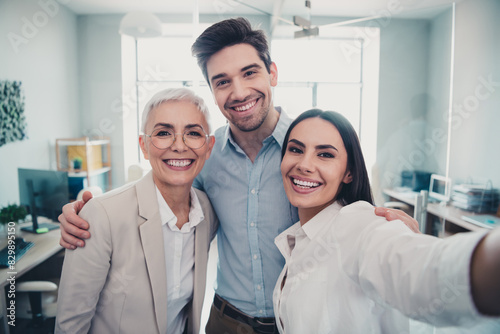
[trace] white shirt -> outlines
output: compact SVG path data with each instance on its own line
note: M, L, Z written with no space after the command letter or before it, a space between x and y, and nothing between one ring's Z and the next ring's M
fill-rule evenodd
M474 249L486 232L466 233L443 239L413 233L400 221L387 222L384 218L375 216L373 208L370 204L361 201L344 207L335 203L324 209L303 226L298 223L281 233L274 241L285 258L286 264L277 282L274 292L274 309L280 333L292 334L297 333L409 333L409 317L438 326L457 326L472 323L480 317L473 303L470 291L469 272L470 258ZM281 287L285 273L287 277L283 289Z
M159 209L162 225L166 265L167 289L167 334L182 333L187 319L186 305L191 301L193 295L194 277L195 226L199 224L204 218L200 203L194 189L191 189L191 203L189 215L189 221L183 225L181 230L176 226L177 218L173 213L162 196L157 187L156 190Z

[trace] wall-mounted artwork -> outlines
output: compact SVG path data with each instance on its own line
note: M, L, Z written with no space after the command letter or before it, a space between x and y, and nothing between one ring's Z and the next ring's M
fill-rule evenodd
M22 140L26 138L26 121L24 113L24 94L21 82L17 81L0 80L0 147L11 142Z

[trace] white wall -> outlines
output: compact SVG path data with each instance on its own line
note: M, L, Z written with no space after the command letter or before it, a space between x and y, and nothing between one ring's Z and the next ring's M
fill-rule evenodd
M500 45L499 41L500 27L500 0L468 0L456 4L456 36L453 103L454 111L452 126L452 138L450 162L450 176L457 180L465 180L470 177L476 182L488 179L492 181L494 187L500 188L500 152L499 148L500 140L499 134L500 116ZM495 83L483 84L491 80Z
M55 148L55 139L59 138L79 136L79 117L77 67L78 58L77 45L77 20L75 15L63 6L49 0L36 1L27 0L25 1L0 1L0 77L2 79L21 81L24 88L28 139L20 142L11 143L0 147L0 206L19 202L17 171L18 167L29 168L56 169ZM16 49L6 37L10 32L17 35L24 40ZM47 10L43 9L39 3L51 3ZM38 24L29 29L27 21Z
M124 15L84 15L78 17L78 46L80 55L78 68L80 89L79 93L80 128L83 134L90 137L95 136L108 136L111 140L112 184L113 188L123 185L125 180L125 172L123 158L123 134L121 65L121 36L118 32L120 20Z
M433 19L430 24L429 59L429 72L426 95L427 101L427 110L426 117L427 127L425 137L420 147L427 157L423 169L435 173L442 175L446 175L446 164L448 129L448 120L449 108L451 60L452 41L452 24L453 12L451 8Z
M428 73L429 21L416 19L394 19L386 27L381 28L379 99L379 105L377 153L377 162L373 170L372 186L376 203L383 203L381 192L383 188L399 186L401 171L414 169L421 170L425 167L426 157L418 146L424 138L426 126L425 113L426 104L421 101L421 96L427 92Z

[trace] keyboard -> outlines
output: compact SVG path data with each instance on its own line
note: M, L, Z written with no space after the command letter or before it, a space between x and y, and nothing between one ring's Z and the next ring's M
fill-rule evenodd
M0 268L6 268L10 266L9 262L10 260L12 265L13 261L18 262L21 258L28 250L34 246L33 242L26 241L23 239L15 239L15 248L14 250L15 254L15 258L11 251L10 256L8 246L4 247L0 252ZM12 244L11 249L13 245Z

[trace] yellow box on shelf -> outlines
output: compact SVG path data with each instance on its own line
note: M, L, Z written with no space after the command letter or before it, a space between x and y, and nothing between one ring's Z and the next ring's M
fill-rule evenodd
M87 164L89 164L89 170L94 170L103 168L102 155L102 145L91 145L85 146L67 146L68 165L73 167L73 160L78 157L82 158L82 163L81 170L87 170ZM88 149L88 152L85 151Z

